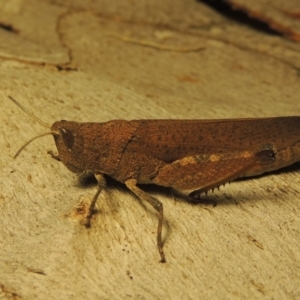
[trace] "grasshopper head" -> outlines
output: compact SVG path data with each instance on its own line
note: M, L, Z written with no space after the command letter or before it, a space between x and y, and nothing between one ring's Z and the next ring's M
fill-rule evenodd
M75 173L80 173L84 172L86 168L85 164L84 155L84 140L79 133L79 129L80 123L69 121L62 120L54 123L51 127L51 132L53 132L53 135L59 155L59 160L71 171Z

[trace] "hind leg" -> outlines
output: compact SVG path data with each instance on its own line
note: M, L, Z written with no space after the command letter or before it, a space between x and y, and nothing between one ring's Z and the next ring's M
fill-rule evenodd
M254 170L274 161L274 150L269 146L261 147L261 151L241 151L222 154L198 155L186 157L164 166L158 170L158 174L152 180L155 184L174 188L174 189L183 191L194 190L194 191L188 195L192 198L196 198L202 193L218 187L239 177L241 177L250 170Z

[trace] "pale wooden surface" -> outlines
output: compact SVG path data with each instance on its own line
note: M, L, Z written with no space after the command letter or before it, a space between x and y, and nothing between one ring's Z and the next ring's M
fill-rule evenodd
M300 115L299 60L300 46L279 37L269 36L231 22L199 3L192 1L152 1L150 5L142 1L137 2L135 8L98 2L98 6L90 7L88 1L74 1L72 8L40 1L14 1L0 5L0 22L9 23L20 30L19 34L0 30L1 45L0 76L1 107L0 204L0 298L9 299L248 299L296 299L300 297L299 211L300 207L300 180L299 167L260 178L232 183L209 195L219 203L217 207L191 205L166 190L155 189L148 191L164 203L165 213L164 240L167 263L161 265L155 245L156 215L152 208L139 201L122 185L114 184L101 195L97 207L99 212L93 220L92 228L87 230L79 224L80 219L75 213L77 205L90 201L95 191L95 187L79 187L75 176L62 165L48 156L45 152L56 149L51 137L41 138L28 147L16 161L11 158L25 141L45 130L6 98L10 94L49 125L56 120L64 119L80 121L104 121L112 119L153 118L213 118ZM109 36L112 32L122 37L136 38L143 41L177 47L177 51L165 51L136 44ZM70 62L79 71L58 71L54 65ZM181 52L182 48L196 48L191 52ZM45 18L32 18L43 14Z

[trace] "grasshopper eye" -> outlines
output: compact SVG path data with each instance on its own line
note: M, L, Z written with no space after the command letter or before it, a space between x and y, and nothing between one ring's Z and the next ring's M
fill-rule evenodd
M68 149L70 151L71 151L74 144L74 136L72 132L71 131L64 128L61 129L61 134L64 144Z

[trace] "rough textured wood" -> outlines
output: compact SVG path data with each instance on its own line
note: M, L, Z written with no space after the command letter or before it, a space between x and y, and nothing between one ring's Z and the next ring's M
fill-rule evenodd
M233 183L207 196L219 202L217 208L189 204L169 190L154 188L145 189L164 203L165 213L164 235L167 264L159 264L155 244L157 217L151 207L135 198L125 187L112 182L108 190L101 195L97 214L89 230L79 224L78 213L94 196L95 186L79 186L76 177L62 165L48 156L46 150L55 150L53 139L45 137L29 146L16 161L11 158L15 152L28 139L44 130L6 98L11 94L48 124L61 119L81 121L104 121L112 119L155 118L213 118L300 115L299 62L299 46L283 39L255 31L225 19L208 7L193 1L153 1L138 1L138 8L121 1L113 6L104 1L93 2L94 8L86 1L73 1L73 7L68 7L65 1L24 1L9 1L10 7L1 5L0 24L10 22L19 32L2 31L1 43L0 78L1 103L0 208L0 295L8 299L93 299L144 298L259 299L298 299L300 294L299 217L299 166L263 177ZM45 19L31 19L35 26L28 29L23 16L30 12L34 16L46 5ZM129 37L156 44L151 48L120 37ZM78 71L61 71L61 65L68 62L71 68L77 67ZM179 49L200 47L205 49L185 53ZM159 46L179 47L178 51L164 51ZM49 58L49 48L57 55L57 59ZM42 31L43 39L35 39L37 30ZM46 27L50 30L49 35L43 35ZM29 42L36 46L27 48ZM118 38L111 36L112 31Z

